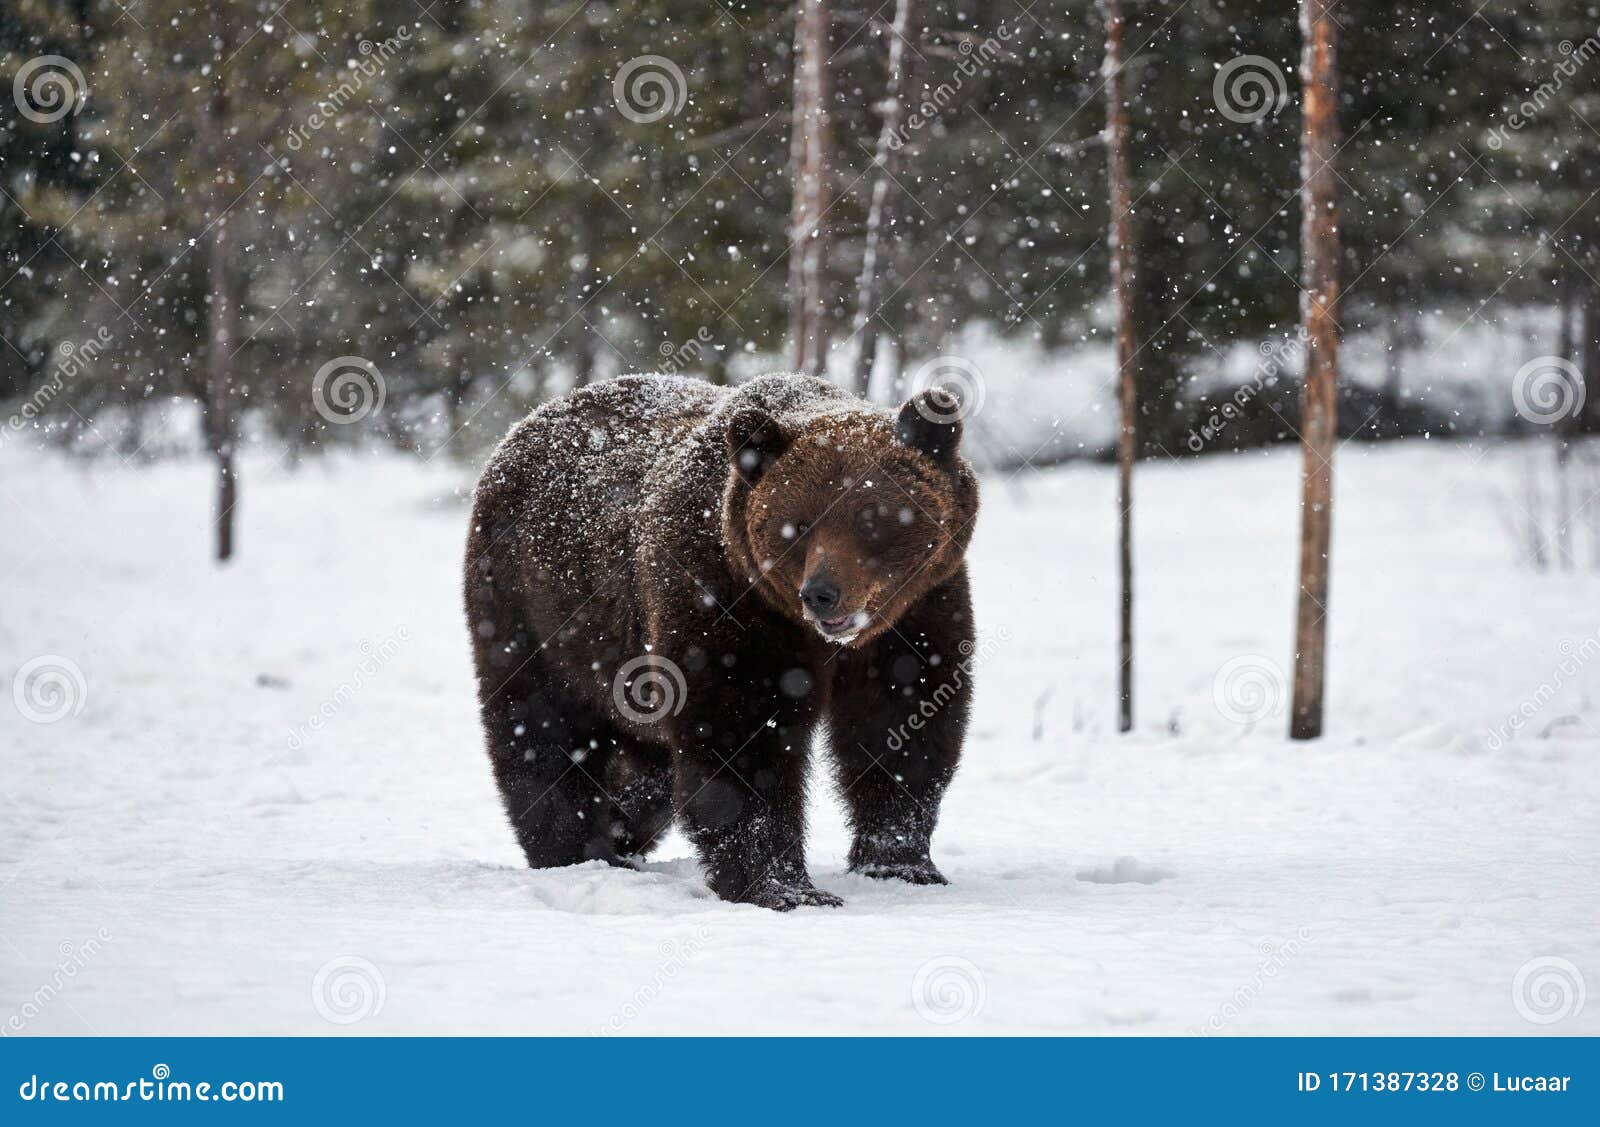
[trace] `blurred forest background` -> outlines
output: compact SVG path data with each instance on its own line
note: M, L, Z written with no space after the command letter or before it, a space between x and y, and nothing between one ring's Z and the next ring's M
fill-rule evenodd
M0 400L10 425L78 451L141 459L267 437L294 456L345 443L383 441L424 455L477 456L524 410L574 385L622 372L670 370L726 381L789 366L796 3L753 0L285 0L5 0L0 15ZM1487 435L1540 429L1514 409L1512 375L1539 355L1569 357L1587 385L1586 402L1561 422L1574 435L1600 421L1600 4L1576 0L1436 0L1422 5L1346 0L1341 15L1344 368L1341 434ZM874 328L879 338L871 395L886 400L930 357L965 356L989 389L973 452L994 466L1108 454L1114 440L1102 12L1095 0L926 1L903 39L914 103L887 192ZM1137 294L1140 453L1159 457L1295 440L1299 253L1299 32L1292 0L1128 0L1125 40ZM836 0L830 11L821 314L835 372L849 371L859 332L857 300L894 32L894 0ZM312 383L332 362L381 382L382 404L362 403L362 426L344 426ZM1224 90L1240 57L1264 60L1251 89ZM1239 414L1209 433L1202 423L1232 396Z

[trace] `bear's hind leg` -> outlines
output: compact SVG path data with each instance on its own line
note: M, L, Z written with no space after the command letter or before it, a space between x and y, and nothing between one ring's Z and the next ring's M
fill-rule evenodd
M659 745L618 738L611 755L605 781L612 798L612 823L610 829L617 853L624 858L642 858L657 845L674 821L672 769L670 751Z
M595 718L587 704L571 697L548 671L526 632L518 630L508 642L494 648L491 654L508 660L479 663L480 709L493 768L506 813L531 868L564 866L590 860L622 863L613 836L612 800L603 784L612 750L609 725Z

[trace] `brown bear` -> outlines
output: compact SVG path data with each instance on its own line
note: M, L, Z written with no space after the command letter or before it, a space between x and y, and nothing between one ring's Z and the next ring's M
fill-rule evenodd
M630 376L587 387L542 406L515 427L496 450L476 489L465 564L465 598L488 748L507 814L532 867L560 866L590 860L634 864L677 819L700 855L711 888L723 899L781 909L841 902L812 884L804 860L804 806L810 739L822 727L854 835L848 867L864 875L945 884L928 851L943 793L956 769L967 719L971 681L953 674L972 646L973 623L964 557L978 506L976 478L958 451L960 403L944 390L924 391L893 413L814 378L775 374L729 389L678 377Z

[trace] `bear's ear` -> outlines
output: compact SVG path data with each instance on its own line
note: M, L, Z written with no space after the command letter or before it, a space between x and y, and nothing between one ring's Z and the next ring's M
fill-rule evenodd
M747 406L738 409L728 421L725 437L727 455L731 464L746 479L753 482L770 467L789 445L790 438L771 415L757 407Z
M963 405L956 394L941 387L924 391L908 399L900 410L896 423L895 434L898 441L929 456L940 463L954 461L961 436Z

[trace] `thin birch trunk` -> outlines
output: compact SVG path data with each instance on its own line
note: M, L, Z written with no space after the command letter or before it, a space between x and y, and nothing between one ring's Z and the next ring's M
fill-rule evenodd
M1569 416L1557 420L1551 432L1555 445L1555 501L1557 556L1561 570L1570 571L1575 569L1570 488L1571 466L1571 444L1580 421L1576 411ZM1562 285L1558 307L1559 327L1558 354L1564 360L1572 361L1574 349L1571 286Z
M794 116L791 128L791 155L794 171L794 197L790 239L789 288L791 338L795 371L820 377L825 372L828 342L826 328L828 302L826 276L830 238L824 224L831 137L829 103L831 95L828 68L832 12L831 0L799 0L795 31Z
M1121 0L1105 0L1107 36L1105 57L1110 220L1109 235L1112 285L1117 317L1116 348L1119 376L1118 491L1120 596L1118 666L1119 731L1126 732L1133 728L1133 666L1132 473L1136 450L1136 348L1133 306L1135 290L1128 160L1128 135L1123 77L1122 43L1124 24Z
M881 129L874 160L877 171L867 221L862 265L857 287L857 308L854 332L858 343L850 390L865 397L869 391L878 342L877 296L882 292L882 273L891 266L893 247L885 248L885 227L893 225L892 195L904 164L906 108L911 98L915 54L907 49L920 19L920 0L897 0L889 49L887 86Z
M237 154L230 129L230 102L222 65L230 54L228 28L218 0L211 0L208 8L213 51L211 92L204 119L215 166L212 197L213 218L207 237L207 270L209 291L206 408L210 447L217 469L215 557L219 563L232 559L235 547L235 523L238 500L238 477L236 463L237 425L233 357L237 335L238 306L231 254L231 233L226 215L236 183Z

